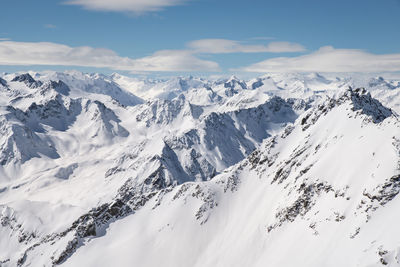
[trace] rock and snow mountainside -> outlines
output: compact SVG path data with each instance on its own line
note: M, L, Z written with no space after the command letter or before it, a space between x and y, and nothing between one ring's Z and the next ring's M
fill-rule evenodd
M193 78L176 78L164 81L134 79L115 74L109 76L71 72L3 74L0 83L0 266L257 266L400 266L400 246L395 237L398 233L398 194L400 190L400 124L398 116L400 82L379 77L328 78L318 74L271 74L246 82L235 77L216 81ZM368 89L354 89L361 85Z

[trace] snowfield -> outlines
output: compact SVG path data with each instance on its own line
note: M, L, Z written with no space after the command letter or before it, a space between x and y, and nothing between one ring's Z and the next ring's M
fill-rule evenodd
M49 72L2 74L0 79L0 266L272 266L400 266L400 215L399 211L400 172L400 79L370 75L270 74L246 81L233 77L217 80L178 77L167 80L138 79L115 74L110 76L73 72Z

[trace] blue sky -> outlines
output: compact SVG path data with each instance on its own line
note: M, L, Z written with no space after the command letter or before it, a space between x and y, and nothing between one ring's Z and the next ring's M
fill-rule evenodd
M204 73L217 74L249 72L261 73L271 71L294 71L349 72L400 71L400 0L354 0L350 1L296 0L254 0L250 1L204 0L46 0L3 0L0 21L0 71L59 69L77 69L85 71L118 72L161 75L181 73L194 74Z

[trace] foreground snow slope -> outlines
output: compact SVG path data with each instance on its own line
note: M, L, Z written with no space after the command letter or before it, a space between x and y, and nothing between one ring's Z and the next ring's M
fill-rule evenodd
M317 74L273 74L246 81L234 77L213 81L191 77L166 80L139 80L115 74L108 76L71 71L60 73L56 72L4 74L0 83L0 266L101 265L109 266L107 258L118 254L122 267L136 263L140 266L155 265L161 261L169 266L259 264L284 260L271 254L301 248L293 245L293 240L301 240L311 245L309 250L330 249L323 243L342 244L359 252L358 237L375 220L381 222L387 215L374 215L394 204L397 189L399 133L397 117L400 84L398 80L373 76L327 77ZM366 256L362 266L377 260L389 262L389 249L396 249L389 239L379 239L385 247L376 260L371 255L381 249L373 244ZM354 235L353 241L331 239L324 229L330 228L329 219L337 227L343 224L343 233L334 236ZM389 108L384 107L363 89L346 91L349 86L354 88L364 86ZM321 251L313 264L327 256ZM351 217L356 201L361 205ZM369 239L373 230L366 230ZM161 257L151 257L156 251ZM291 230L296 238L290 239ZM127 251L125 245L133 249Z

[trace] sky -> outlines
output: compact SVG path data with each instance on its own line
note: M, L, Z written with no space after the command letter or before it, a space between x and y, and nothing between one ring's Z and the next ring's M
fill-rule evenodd
M232 0L40 0L1 0L0 31L0 72L12 72L26 70L58 70L77 69L85 72L120 73L136 75L216 75L250 73L285 72L400 72L400 0L338 0L334 1L316 0L250 0L246 1Z

